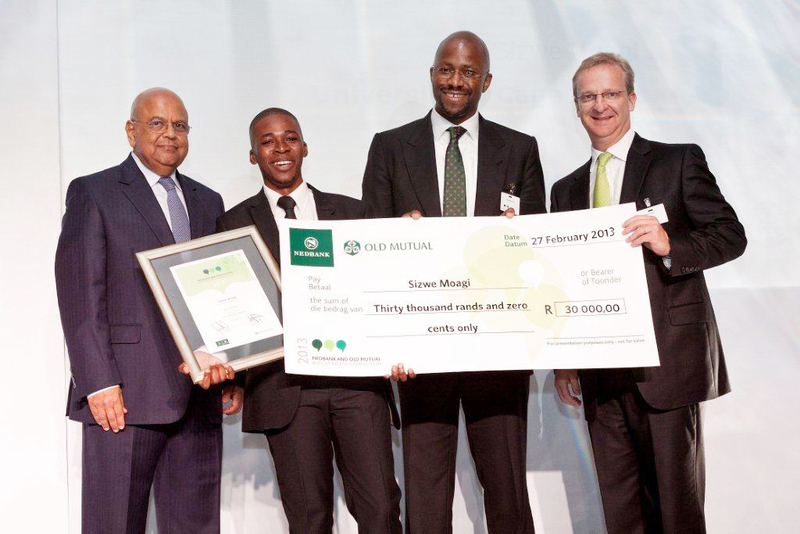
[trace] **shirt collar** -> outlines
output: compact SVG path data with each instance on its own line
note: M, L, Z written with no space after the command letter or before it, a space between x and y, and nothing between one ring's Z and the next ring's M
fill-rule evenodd
M312 192L305 181L302 181L298 187L289 194L295 201L298 208L302 211L307 204L309 197L313 196ZM277 202L283 195L271 189L264 185L263 189L273 213L277 208Z
M131 152L131 156L146 179L150 187L153 188L158 182L161 176L154 172L144 165L135 153ZM178 189L182 191L180 183L176 178L176 171L173 171L169 176L172 178Z
M630 128L622 137L619 141L607 149L605 152L611 153L613 157L618 159L624 162L627 161L627 156L633 141L635 133L633 129ZM592 164L595 163L598 157L604 151L600 151L593 147L592 148Z
M442 136L446 134L449 136L448 129L454 126L460 126L466 129L465 135L469 135L472 140L477 141L478 137L479 123L479 114L477 113L459 125L455 125L440 115L434 108L433 112L431 114L431 119L434 139L438 139Z

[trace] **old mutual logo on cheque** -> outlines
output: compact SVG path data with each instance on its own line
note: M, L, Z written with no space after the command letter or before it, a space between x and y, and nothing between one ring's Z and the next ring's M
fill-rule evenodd
M332 231L328 229L312 229L290 228L290 239L291 261L292 265L312 266L325 267L333 267L334 263Z
M351 239L344 243L344 251L349 255L353 256L357 254L361 251L361 246L359 242Z

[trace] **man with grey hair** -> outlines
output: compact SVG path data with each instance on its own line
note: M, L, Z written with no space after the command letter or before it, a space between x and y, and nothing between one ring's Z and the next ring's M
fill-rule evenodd
M220 391L195 388L189 378L179 373L180 355L134 256L136 252L157 248L214 233L216 218L224 212L220 195L177 170L188 153L189 116L181 99L173 91L152 87L135 98L125 129L132 152L120 165L72 181L66 195L66 207L55 260L56 287L72 377L66 409L70 419L83 423L82 502L82 532L145 532L151 485L155 500L159 532L218 533L222 450ZM205 382L217 381L230 370L219 366ZM225 412L237 410L236 401ZM230 386L226 394L229 398L234 391Z
M569 211L635 202L638 209L663 204L669 220L661 224L654 216L637 214L621 224L631 246L642 247L660 366L648 368L597 370L555 370L559 398L570 406L580 406L582 393L608 531L612 533L705 533L704 500L705 482L700 403L730 392L719 334L703 271L741 256L746 246L745 232L731 206L725 200L699 146L657 143L641 137L630 128L630 115L636 104L633 72L627 61L614 54L600 53L585 59L573 77L573 94L577 113L591 140L591 159L551 188L551 211Z

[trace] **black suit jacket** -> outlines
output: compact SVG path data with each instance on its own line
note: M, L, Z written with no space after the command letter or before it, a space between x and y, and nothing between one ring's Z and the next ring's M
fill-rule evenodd
M59 307L70 360L72 383L69 393L67 413L72 420L94 424L86 399L88 394L115 384L121 384L127 414L125 423L134 425L171 423L181 418L186 409L192 384L189 378L176 370L182 360L135 257L135 253L174 244L172 232L150 186L130 155L121 165L72 181L67 192L65 212L55 260L55 270ZM220 195L186 176L176 173L186 201L193 239L214 233L215 220L224 210ZM198 392L199 398L214 423L222 420L218 392Z
M363 199L370 217L387 217L400 216L414 209L418 210L425 216L442 216L431 117L429 112L425 117L395 129L376 134L371 144L362 187ZM500 193L510 189L521 199L520 214L541 213L547 212L542 169L535 138L479 117L479 128L477 183L474 216L500 215Z
M283 428L291 422L299 405L301 388L300 383L313 383L318 386L345 387L385 391L395 426L399 428L399 418L391 393L390 385L383 378L365 378L300 377L286 376L283 359L248 370L245 377L245 396L243 412L242 429L246 432L260 432ZM263 190L232 208L217 220L217 232L255 225L276 260L280 263L279 230ZM364 206L360 201L346 196L322 192L309 185L314 197L318 218L324 220L362 219L365 215Z
M635 135L625 167L620 203L635 202L639 210L645 207L644 199L649 198L651 205L664 204L669 220L664 227L670 239L672 265L668 271L660 257L643 247L645 268L656 338L661 366L633 369L638 389L647 403L657 409L666 410L715 398L730 391L729 383L716 321L702 270L719 265L740 256L746 247L745 233L733 209L725 200L708 168L703 152L698 146L652 142ZM554 185L551 192L551 211L589 209L589 171L590 161ZM589 417L595 393L595 371L581 371L581 383Z

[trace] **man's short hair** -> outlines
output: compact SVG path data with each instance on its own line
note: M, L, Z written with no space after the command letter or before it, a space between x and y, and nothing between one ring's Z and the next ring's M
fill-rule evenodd
M296 116L287 110L276 107L271 107L259 112L252 120L249 127L249 134L252 146L253 140L253 132L256 124L262 119L268 116L275 115L284 115L292 118L298 126L298 130L302 138L302 133L299 121Z
M577 79L580 72L590 69L598 65L605 64L615 65L621 68L624 74L626 87L626 91L630 94L634 92L634 72L628 61L618 54L610 53L597 53L585 59L584 59L576 71L572 79L573 95L577 99Z
M484 62L484 67L487 71L480 74L483 76L490 72L490 56L488 47L484 41L479 36L472 32L464 30L453 33L446 37L438 46L434 58L434 66L436 66L436 60L439 58L444 46L451 41L458 40L462 40L469 41L477 45L481 52Z

